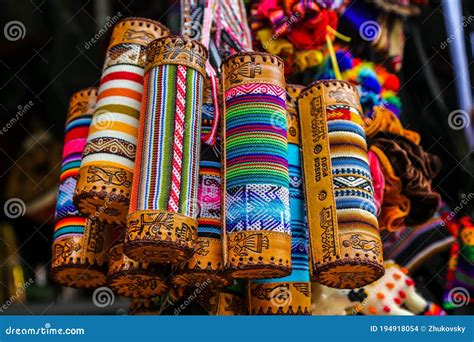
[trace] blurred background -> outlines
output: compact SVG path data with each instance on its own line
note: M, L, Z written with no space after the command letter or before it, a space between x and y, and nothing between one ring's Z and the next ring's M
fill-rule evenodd
M70 314L74 313L115 314L127 313L128 301L117 297L114 304L105 308L98 308L90 301L91 291L58 287L49 278L55 200L59 176L64 128L68 102L72 93L86 87L98 85L106 48L110 37L110 29L95 42L90 42L104 26L108 18L120 13L122 17L141 16L160 21L174 32L179 34L180 22L180 1L112 0L65 1L59 0L1 0L0 5L0 22L3 29L0 38L0 125L3 129L0 134L0 202L2 207L12 198L20 199L26 206L18 208L20 215L5 215L4 209L0 211L0 304L12 302L1 310L0 314ZM432 184L449 208L459 208L458 216L473 214L474 199L461 206L462 201L474 192L474 157L463 130L449 128L447 115L460 108L454 84L457 77L453 69L450 50L441 46L448 38L445 27L445 18L440 1L429 1L418 16L404 19L406 41L403 56L403 66L398 73L401 85L399 93L403 108L401 119L406 128L420 132L423 148L442 159L442 170ZM425 298L442 305L449 262L449 246L446 245L414 269L412 275ZM474 54L474 20L466 20L464 38L471 85ZM23 26L20 39L12 40L6 38L6 24L18 20ZM370 49L354 41L352 51L360 57L376 61L380 58ZM464 18L474 17L474 1L464 0L462 10ZM451 308L448 313L469 313L471 309L467 306ZM308 83L308 75L304 73L292 77L294 81Z

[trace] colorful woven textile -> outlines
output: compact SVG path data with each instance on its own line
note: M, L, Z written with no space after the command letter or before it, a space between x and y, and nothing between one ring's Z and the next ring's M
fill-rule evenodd
M201 142L201 154L199 170L198 198L198 224L196 244L193 255L175 271L172 282L179 286L187 285L195 286L196 283L206 283L210 282L210 286L221 288L229 283L228 278L223 275L224 266L222 248L222 224L221 209L222 181L220 155L220 141L214 147ZM203 118L203 128L200 133L204 135L205 128L210 128L212 124L211 120Z
M228 265L235 277L266 278L287 275L290 270L290 228L287 129L285 95L282 61L276 57L261 53L242 53L231 56L223 63L225 108L224 119L225 140L226 218L226 232L229 239L228 247L229 251Z
M300 154L299 122L296 110L296 98L302 90L302 86L287 85L288 158L289 165L291 226L292 246L292 273L284 278L262 279L252 280L249 289L249 314L310 314L311 310L309 262L308 255L308 232L306 223L303 185Z
M53 249L52 274L55 281L63 285L78 287L92 287L99 286L105 283L105 275L101 267L105 262L104 257L100 255L103 250L104 241L91 251L86 244L86 240L91 237L91 231L96 232L103 228L100 223L88 219L82 215L72 201L76 184L82 153L86 144L87 137L92 118L93 109L96 102L97 88L89 88L76 93L71 97L66 125L59 188L56 208ZM85 237L86 230L90 233Z
M198 206L198 182L201 120L203 88L205 72L204 65L207 55L204 47L196 41L189 39L174 37L155 40L148 47L144 97L140 127L137 155L128 222L128 232L125 250L127 255L137 260L160 262L178 262L184 260L192 251L196 237ZM160 229L155 228L160 222Z
M367 285L381 277L384 271L383 264L382 245L379 234L372 180L368 159L366 138L362 127L361 108L357 90L345 81L330 81L319 81L309 86L300 94L298 102L301 124L307 209L313 261L313 274L317 281L324 285L339 288L355 288Z
M376 205L377 211L377 216L380 212L383 201L384 190L385 186L385 180L381 166L379 161L377 157L373 151L369 150L368 153L368 157L371 175L372 176L374 191L374 200Z
M379 65L371 62L356 58L345 48L336 47L335 53L338 66L340 69L342 79L356 86L360 95L361 104L364 114L368 117L372 117L375 106L381 106L392 112L398 117L401 110L401 101L397 94L400 87L400 81L396 75L387 71L383 65ZM316 77L318 79L331 79L335 77L334 71L330 55L326 56L321 70Z
M77 93L71 98L66 126L62 159L58 199L56 209L56 219L55 238L70 233L82 233L86 218L79 213L72 200L77 180L78 171L80 166L82 153L86 144L89 129L92 119L92 111L96 102L97 89L91 88Z
M438 214L427 222L422 225L416 226L410 226L396 231L383 233L382 237L384 242L384 255L386 259L393 259L399 264L413 272L421 265L429 260L434 255L442 252L449 248L455 240L446 228L443 220Z
M451 247L444 297L444 308L451 309L461 308L474 303L474 224L470 217L466 216L460 218L456 218L453 212L443 212L442 217L447 227L456 239L455 243ZM472 196L472 193L462 200L464 206Z
M143 133L140 137L140 149L137 156L137 170L138 175L130 208L131 213L138 210L167 210L180 213L186 216L196 217L197 179L199 152L197 140L200 130L200 125L196 115L201 104L200 97L196 95L202 92L202 76L195 70L184 66L168 65L162 65L151 70L145 77L146 91L144 104Z
M373 146L378 147L387 156L396 175L400 177L401 187L401 193L410 199L410 210L405 219L406 225L415 225L422 224L428 220L435 214L440 202L440 195L432 188L431 183L441 169L441 162L438 157L425 151L421 145L417 145L408 139L404 137L384 132L380 132L371 139Z
M376 146L370 146L370 151L374 153L379 161L382 172L384 176L385 183L383 199L381 211L378 217L379 225L379 229L385 229L392 231L405 227L405 220L410 211L411 206L409 198L401 193L402 187L401 180L397 175L384 151Z
M98 92L98 99L80 170L80 177L76 191L75 200L82 212L87 215L94 215L98 213L99 220L117 224L123 224L128 210L135 158L141 102L143 91L143 81L146 45L153 39L168 35L168 30L159 23L151 20L139 18L128 18L121 21L115 26L107 53Z

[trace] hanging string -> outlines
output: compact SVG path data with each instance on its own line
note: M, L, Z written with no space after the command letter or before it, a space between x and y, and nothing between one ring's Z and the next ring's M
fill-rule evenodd
M327 32L325 36L328 48L329 54L333 68L334 74L335 74L335 78L339 80L342 80L342 76L340 71L332 41L330 34L331 34L344 41L348 42L351 40L350 37L345 36L338 32L330 26L328 24L327 28Z
M208 59L206 62L206 72L210 80L211 88L211 92L214 110L214 118L210 132L201 138L205 143L209 145L214 146L216 142L217 132L219 126L220 116L220 112L218 98L218 87L217 74L215 70ZM209 49L210 45L210 38L211 34L212 20L215 16L217 8L216 0L206 0L206 6L204 12L202 31L201 42L205 47Z

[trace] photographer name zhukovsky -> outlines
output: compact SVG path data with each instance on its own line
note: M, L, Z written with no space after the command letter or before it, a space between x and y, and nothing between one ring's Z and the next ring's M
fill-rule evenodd
M457 326L434 325L433 325L429 325L428 328L427 332L446 332L448 333L459 332L463 334L464 333L466 328L462 326L457 325Z

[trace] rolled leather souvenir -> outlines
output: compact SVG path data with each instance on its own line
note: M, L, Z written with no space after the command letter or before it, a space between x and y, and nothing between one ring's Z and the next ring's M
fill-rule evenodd
M250 314L288 314L311 315L311 297L308 252L308 233L305 216L305 207L300 155L300 148L301 142L300 137L299 120L296 108L296 100L303 87L295 85L287 85L287 110L288 132L288 154L290 185L290 200L292 248L292 273L284 278L262 279L252 280L248 290L248 305Z
M207 52L203 45L194 40L180 37L167 37L152 41L148 47L144 82L145 86L135 170L129 214L127 218L128 226L125 244L125 253L136 260L161 263L176 263L186 260L193 251L197 234L197 202L201 119L203 90Z
M210 129L213 123L212 112L206 110L209 106L210 97L209 82L206 82L206 88L204 92L203 117L201 135L201 154L199 172L198 197L198 224L196 244L193 255L187 260L181 264L173 274L172 283L178 286L192 285L206 282L210 279L210 285L218 288L226 286L229 282L229 277L224 274L224 266L222 248L222 229L221 202L222 188L220 139L218 138L214 146L207 145L203 140L204 136ZM212 108L212 99L210 105Z
M222 66L224 89L223 140L225 186L225 237L226 267L234 278L270 278L286 276L291 272L291 240L289 198L289 188L285 82L283 74L283 61L278 57L265 53L252 52L233 55L224 60Z
M113 229L113 238L114 242L108 253L109 257L108 283L113 290L122 296L134 298L151 298L163 294L168 288L163 275L165 271L161 266L137 261L128 258L123 252L125 227L117 226Z
M97 88L88 88L74 94L70 100L66 125L59 188L56 209L54 233L54 239L52 247L52 277L59 284L76 287L97 287L106 283L106 256L105 252L110 242L110 231L106 224L100 222L94 217L89 219L80 213L72 201L83 150L85 146L94 107L96 102Z
M315 280L326 286L338 288L356 288L367 285L381 277L384 273L382 247L378 226L372 181L368 162L367 145L362 123L360 100L356 89L347 82L334 80L325 80L313 83L303 90L298 99L299 115L300 115L307 216L309 227L313 276Z
M140 111L143 89L143 81L146 45L152 40L169 34L169 30L157 22L142 18L126 18L118 23L114 28L103 68L93 120L84 152L74 198L74 202L84 215L97 215L99 220L124 226L129 205L136 149L136 144Z

